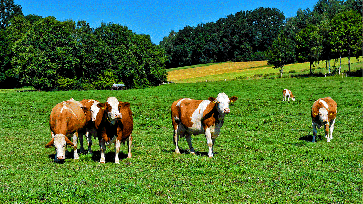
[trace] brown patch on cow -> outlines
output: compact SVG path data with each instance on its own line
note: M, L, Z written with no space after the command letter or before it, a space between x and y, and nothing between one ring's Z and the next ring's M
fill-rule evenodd
M114 135L117 135L118 139L123 142L129 137L132 132L133 128L133 120L132 113L130 107L130 103L126 102L119 102L119 111L122 115L122 117L119 121L118 119L115 124L111 124L111 122L109 121L107 113L111 111L112 107L106 102L104 103L100 103L97 105L100 109L100 110L97 115L95 123L95 126L97 130L97 134L100 140L102 139L106 142L110 141Z
M50 115L50 128L54 135L58 134L69 135L81 129L85 126L86 122L86 116L82 108L77 103L70 101L66 101L56 105L52 110L51 114Z

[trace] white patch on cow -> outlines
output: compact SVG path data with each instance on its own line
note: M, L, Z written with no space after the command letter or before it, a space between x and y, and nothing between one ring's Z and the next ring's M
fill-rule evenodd
M94 101L94 102L91 107L92 119L92 121L95 121L98 113L100 109L101 108L97 107L97 103L98 105L99 103L98 101Z
M191 121L193 124L191 128L189 128L192 132L192 134L199 134L204 133L204 130L202 126L201 120L203 116L203 114L207 107L210 103L212 101L207 100L203 100L199 105L198 107L193 113L191 117Z
M176 106L180 107L182 101L187 100L192 100L189 98L184 98L182 99L178 102Z
M326 109L329 109L329 107L327 103L323 100L319 99L319 103L320 101L324 106Z
M218 103L218 108L220 113L228 113L230 112L229 105L230 101L228 97L225 93L219 93L216 99L216 100Z
M63 111L64 110L69 110L76 118L77 116L73 111L73 110L68 107L67 106L63 104L63 106L60 112L61 114Z
M320 108L319 111L319 120L324 123L327 122L328 122L328 112L326 108Z
M108 113L109 118L112 124L114 124L116 122L115 119L120 118L122 117L120 112L119 112L118 108L119 100L118 102L117 98L113 97L110 97L107 99L107 103L109 103L112 109L111 112Z

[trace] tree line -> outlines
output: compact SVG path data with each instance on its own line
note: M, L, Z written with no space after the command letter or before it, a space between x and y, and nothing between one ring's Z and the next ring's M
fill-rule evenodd
M172 31L157 45L152 43L149 35L142 35L136 34L124 26L112 23L102 23L100 27L91 28L85 20L76 22L69 20L62 22L53 17L43 17L35 15L23 15L21 6L14 4L14 0L5 0L0 2L0 88L11 88L28 85L32 86L39 90L103 89L108 89L114 83L124 83L127 88L141 88L157 85L167 80L166 68L215 62L265 60L276 68L280 68L282 76L284 65L297 62L310 62L310 66L317 61L326 60L327 68L331 59L358 56L362 54L362 2L358 0L318 0L312 11L299 9L295 17L286 18L282 12L275 8L260 8L250 11L241 11L213 22L198 25L194 27L188 26L176 32Z
M353 56L361 55L362 41L362 2L359 0L349 0L345 1L335 0L319 0L312 11L309 9L304 10L299 9L295 17L286 18L282 12L274 8L258 8L252 11L242 11L210 23L200 24L195 27L187 26L177 32L173 31L159 43L166 50L167 59L166 64L167 68L214 62L237 61L266 60L275 67L282 69L283 65L290 63L307 61L311 63L322 60L328 60L340 57Z
M23 16L20 5L15 5L13 0L2 1L0 11L10 11L1 17L0 40L0 87L5 88L11 88L19 86L29 85L39 90L61 90L84 89L109 89L113 83L124 83L127 88L140 88L157 85L166 81L165 54L163 49L152 43L149 35L139 35L134 33L125 26L112 23L103 23L96 29L91 28L87 22L83 21L76 22L69 20L62 22L53 17L44 17L33 15Z

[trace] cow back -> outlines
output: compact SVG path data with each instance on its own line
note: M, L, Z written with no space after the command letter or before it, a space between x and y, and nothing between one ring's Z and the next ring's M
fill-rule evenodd
M50 115L50 127L54 134L63 134L65 135L73 133L84 127L86 123L86 116L83 110L78 103L76 103L72 101L65 101L56 105L52 110L52 111Z

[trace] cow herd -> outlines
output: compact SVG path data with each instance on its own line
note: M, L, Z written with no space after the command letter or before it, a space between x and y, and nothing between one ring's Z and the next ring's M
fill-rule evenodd
M90 99L85 99L81 101L76 101L72 98L57 104L52 110L50 116L50 127L52 139L46 145L46 147L54 146L56 151L55 158L55 162L64 162L65 158L66 146L69 145L73 147L74 159L79 159L77 148L77 142L79 137L80 147L80 152L85 151L83 145L83 136L86 136L88 143L88 152L91 153L92 137L98 139L101 153L100 163L106 163L105 155L106 147L115 142L115 163L119 163L119 158L120 144L127 142L128 146L128 159L132 156L131 151L132 141L133 121L132 112L130 108L130 103L118 101L116 97L109 97L106 102L102 103L96 100ZM229 104L235 102L238 98L234 96L229 97L224 93L219 93L217 98L211 97L207 100L196 100L188 98L183 98L173 102L171 106L171 118L174 131L173 138L175 146L175 153L180 153L178 143L180 137L185 137L190 149L190 153L195 154L191 139L191 135L204 134L206 138L209 149L208 156L213 158L213 145L219 134L224 121L224 117L230 112ZM332 138L337 110L337 105L333 99L328 97L321 98L314 102L311 113L313 130L313 142L315 142L317 132L317 128L324 127L325 131L325 135L328 143ZM289 89L283 89L283 101L291 99L295 102L295 97ZM71 137L72 141L68 138Z

